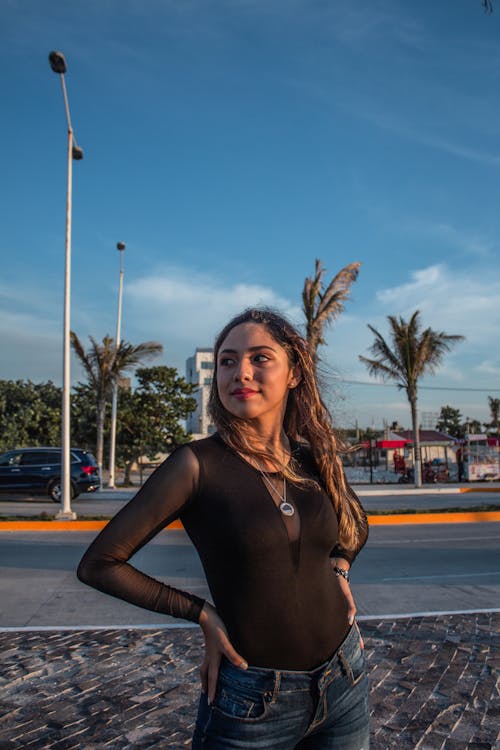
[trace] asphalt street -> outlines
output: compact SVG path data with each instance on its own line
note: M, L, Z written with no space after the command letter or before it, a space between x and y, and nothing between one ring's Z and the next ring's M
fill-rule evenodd
M353 488L358 492L363 505L368 512L376 510L389 510L394 511L408 509L425 510L451 507L464 508L472 508L486 504L496 504L500 506L500 483L492 483L487 486L481 485L466 487L474 491L460 492L458 485L425 485L421 490L399 485L370 486L364 485ZM132 498L137 490L127 488L114 490L105 489L98 492L81 495L72 502L72 509L76 512L78 519L90 516L111 516L118 512L125 503ZM59 506L45 496L28 497L20 495L15 497L3 492L0 496L0 516L37 516L43 513L53 516L59 510Z
M388 616L413 613L491 609L500 607L500 535L497 523L474 523L470 524L448 524L385 526L372 526L368 543L353 566L352 585L360 616ZM137 608L88 588L77 580L75 570L81 556L95 534L87 532L5 532L0 532L0 627L117 626L164 625L174 621L170 618ZM178 587L185 588L204 597L209 595L199 559L185 532L172 530L161 533L133 558L133 563L144 571Z

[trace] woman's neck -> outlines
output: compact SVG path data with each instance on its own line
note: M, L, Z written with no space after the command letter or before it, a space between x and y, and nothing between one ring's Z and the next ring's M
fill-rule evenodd
M269 451L275 453L281 450L289 450L289 441L282 425L276 428L266 429L259 426L255 425L253 430L254 436L252 442L260 449Z
M276 471L279 467L279 461L283 465L287 464L289 460L291 451L290 444L288 437L282 428L277 432L268 432L256 431L251 441L252 448L260 452L261 451L269 456L269 460L247 454L243 454L246 460L264 471Z

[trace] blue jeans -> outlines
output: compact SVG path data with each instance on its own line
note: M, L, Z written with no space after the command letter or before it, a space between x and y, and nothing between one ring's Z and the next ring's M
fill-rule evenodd
M353 625L342 643L327 663L311 671L289 671L253 668L243 670L222 659L215 700L209 707L205 693L201 697L192 746L193 750L369 750L369 706L365 659L357 626Z

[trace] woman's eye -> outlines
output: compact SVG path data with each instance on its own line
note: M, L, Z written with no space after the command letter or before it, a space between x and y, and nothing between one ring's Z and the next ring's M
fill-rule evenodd
M257 354L254 359L255 359L256 362L261 363L265 362L269 360L269 358L267 355L263 354Z
M230 365L234 363L234 359L228 357L224 357L219 361L219 365L222 366L226 366Z

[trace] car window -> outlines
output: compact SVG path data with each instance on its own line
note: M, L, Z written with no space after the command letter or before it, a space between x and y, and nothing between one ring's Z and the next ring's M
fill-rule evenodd
M22 454L21 465L26 466L35 466L55 464L61 464L60 451L28 451Z
M0 466L14 466L19 465L20 461L21 455L20 453L10 453L0 457Z
M44 462L44 454L30 452L26 452L21 454L21 459L20 463L24 466L29 465L39 465Z
M60 451L53 451L49 452L43 454L43 459L41 455L41 462L45 464L61 464L61 455Z

